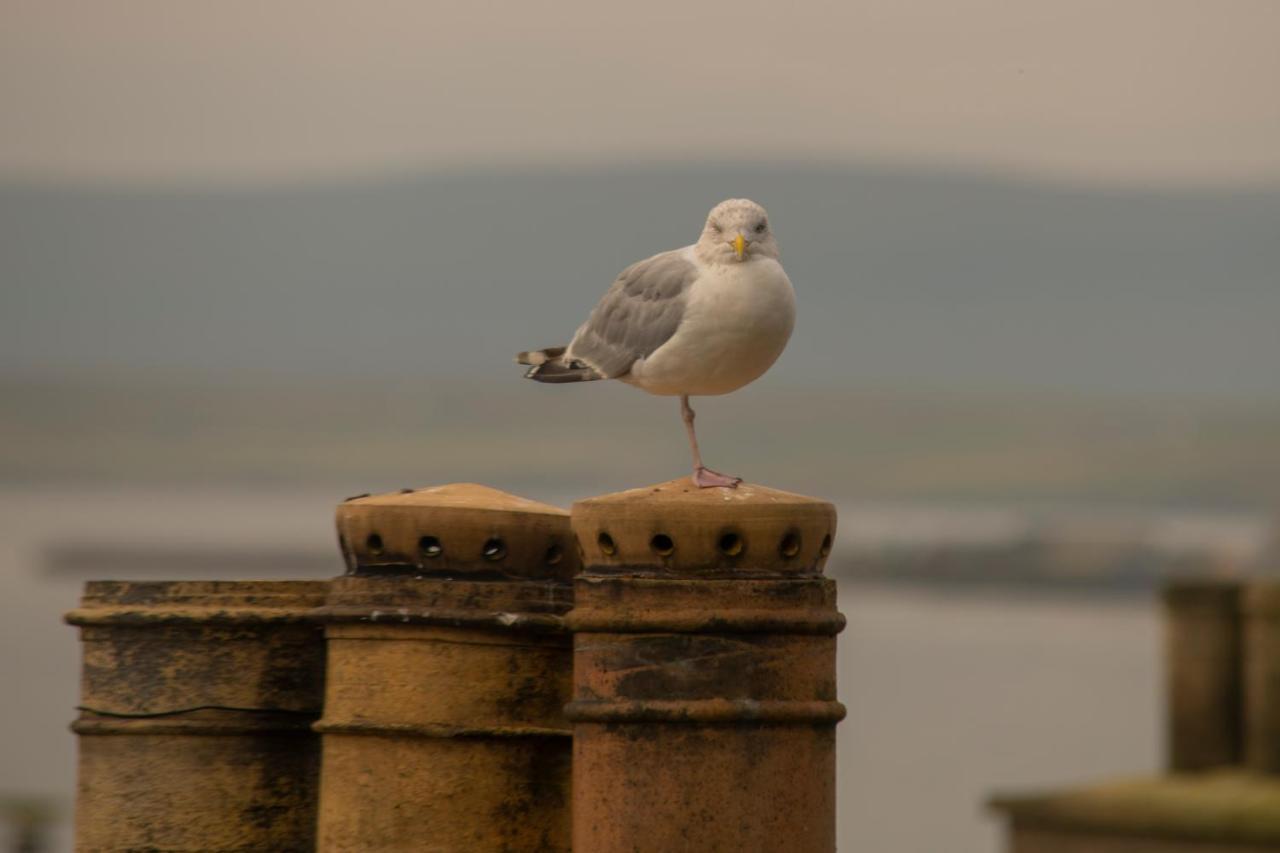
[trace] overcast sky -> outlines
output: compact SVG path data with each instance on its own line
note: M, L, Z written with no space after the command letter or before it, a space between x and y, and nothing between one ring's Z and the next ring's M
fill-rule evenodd
M0 39L0 179L208 184L301 181L487 165L614 163L640 160L721 161L754 158L912 163L1019 172L1071 181L1198 185L1280 183L1280 4L1271 0L988 0L829 2L647 0L643 3L385 2L119 0L4 0Z

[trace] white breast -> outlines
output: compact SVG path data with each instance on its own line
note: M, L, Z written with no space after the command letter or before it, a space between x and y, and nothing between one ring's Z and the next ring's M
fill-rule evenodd
M729 393L755 380L773 364L784 348L794 327L795 307L794 289L779 262L769 258L758 258L744 263L704 267L690 289L683 319L675 335L647 359L637 362L625 380L653 394L705 396Z

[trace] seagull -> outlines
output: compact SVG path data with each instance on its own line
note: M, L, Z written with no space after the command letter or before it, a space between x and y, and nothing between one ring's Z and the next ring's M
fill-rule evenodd
M615 379L655 395L678 396L693 460L692 482L698 486L734 488L743 480L711 470L702 464L689 397L729 394L760 377L778 359L794 328L795 291L779 260L779 252L765 208L750 199L728 199L711 209L697 243L651 256L624 269L567 345L519 353L515 361L530 366L524 377L549 384Z

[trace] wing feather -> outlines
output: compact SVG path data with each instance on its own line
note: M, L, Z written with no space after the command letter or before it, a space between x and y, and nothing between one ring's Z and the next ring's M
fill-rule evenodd
M582 361L609 379L624 376L636 361L646 358L673 336L683 317L689 288L698 275L697 265L685 258L682 249L660 254L632 265L622 272L594 309L586 323L578 329L564 357Z

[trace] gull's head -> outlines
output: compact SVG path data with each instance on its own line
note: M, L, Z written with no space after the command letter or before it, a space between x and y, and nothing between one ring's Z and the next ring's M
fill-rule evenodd
M715 206L708 215L704 228L696 246L696 251L702 261L709 263L741 263L757 257L778 258L778 249L765 209L756 202L745 199L729 199Z

